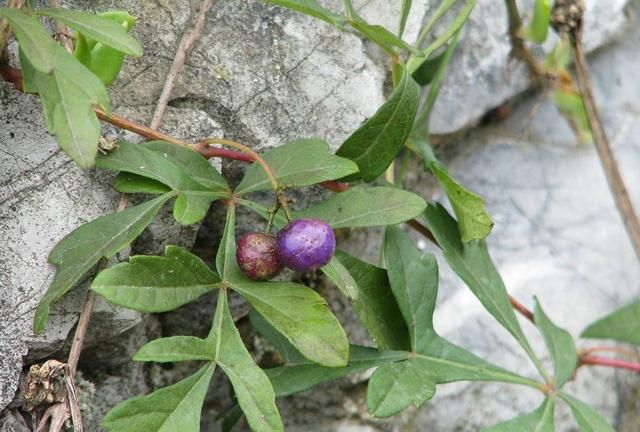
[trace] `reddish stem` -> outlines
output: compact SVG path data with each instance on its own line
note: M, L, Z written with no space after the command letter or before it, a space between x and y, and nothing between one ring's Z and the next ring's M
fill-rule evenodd
M605 357L593 356L581 356L579 362L579 366L584 365L588 365L605 366L629 370L636 372L640 372L640 364L623 360L609 358Z
M533 323L535 323L534 320L534 315L527 307L520 303L520 302L510 295L509 296L509 297L512 307L523 316Z

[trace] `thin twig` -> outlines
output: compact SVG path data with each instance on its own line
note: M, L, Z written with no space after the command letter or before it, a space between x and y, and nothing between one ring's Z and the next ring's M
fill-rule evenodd
M69 36L69 29L61 21L53 19L56 35L56 37L68 53L73 53L74 49L72 40ZM60 0L50 0L50 6L53 8L61 8L61 4Z
M595 146L612 193L637 257L640 261L640 221L634 209L626 187L602 123L593 94L586 60L581 42L579 38L572 41L572 50L574 55L575 67L578 85L582 94L585 108L594 140Z
M540 84L546 75L545 69L541 63L526 46L524 40L520 37L519 33L522 27L522 20L518 8L516 0L505 0L508 14L508 32L512 47L511 55L515 58L525 62L529 70L532 84Z
M535 324L534 318L534 314L528 308L522 304L520 302L510 295L509 296L510 302L513 308L518 312L524 317L528 319L531 322Z
M180 41L175 57L168 74L154 113L150 126L153 129L157 129L160 124L167 105L177 77L183 68L188 55L193 48L200 36L206 20L206 16L212 5L213 0L204 0L199 13L194 22L192 28L184 33Z

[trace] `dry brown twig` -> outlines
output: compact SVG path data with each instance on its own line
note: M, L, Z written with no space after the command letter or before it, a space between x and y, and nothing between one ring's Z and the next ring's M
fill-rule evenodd
M587 116L592 133L596 149L611 191L637 257L640 261L640 221L635 211L600 117L598 108L594 95L583 45L582 46L583 18L585 8L583 0L556 0L552 13L551 22L553 27L560 36L568 39L571 45L578 86L582 95Z
M199 13L193 22L192 28L185 32L181 39L175 55L174 60L169 71L150 125L151 129L158 129L167 106L178 75L182 70L188 56L201 34L206 20L206 16L212 6L213 0L204 0L201 6Z

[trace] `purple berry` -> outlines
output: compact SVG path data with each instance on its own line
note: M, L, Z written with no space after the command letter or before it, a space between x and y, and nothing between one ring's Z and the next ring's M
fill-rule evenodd
M236 252L236 259L240 269L243 274L250 279L255 280L267 280L271 279L281 272L283 267L276 252L276 238L272 235L260 232L249 232L242 236L238 242Z
M312 219L298 219L290 222L278 235L276 250L282 264L291 269L296 271L303 272L315 270L327 264L331 259L335 250L335 236L331 226L322 220Z

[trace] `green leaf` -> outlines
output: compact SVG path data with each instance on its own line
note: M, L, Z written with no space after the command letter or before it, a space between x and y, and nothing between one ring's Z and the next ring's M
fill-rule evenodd
M393 56L397 55L394 48L403 48L415 53L421 52L407 43L400 37L395 35L384 27L379 25L369 24L359 18L354 17L349 21L350 25L370 40L382 48L384 51Z
M109 19L94 14L73 10L57 8L44 8L36 10L38 15L48 16L58 20L87 37L126 54L138 57L142 55L142 48L138 42L126 32L126 30L119 24Z
M330 147L325 141L318 139L302 139L285 144L266 152L262 156L273 172L279 184L291 188L297 188L316 184L323 181L337 179L359 171L357 165L349 159L342 158L329 153ZM261 166L253 163L247 170L244 177L234 193L239 195L262 190L271 190L272 186Z
M34 330L37 334L46 327L50 306L70 290L75 284L81 280L102 257L108 258L116 254L137 238L151 221L165 202L172 197L172 194L165 194L155 199L117 213L106 215L77 228L58 243L51 252L48 259L51 264L57 266L55 278L44 296L40 301L36 310L34 321Z
M426 60L413 72L412 76L415 81L421 86L428 86L432 82L435 77L443 59L446 55L446 51L443 52Z
M434 205L427 205L426 216L427 226L430 230L443 250L445 258L453 270L459 275L485 307L508 331L518 339L525 339L520 326L512 309L505 286L490 257L485 242L476 240L465 244L461 242L460 234L456 222L440 204Z
M534 412L517 417L513 419L482 430L482 432L555 432L554 421L555 398L547 398Z
M410 350L410 344L409 333L397 303L392 293L386 271L356 258L338 250L335 255L349 272L357 284L358 294L353 303L354 311L379 349L384 350Z
M640 346L640 299L639 299L623 307L602 318L591 324L582 332L581 336L586 338L607 339L611 339L629 343Z
M301 12L327 22L339 28L343 27L347 21L346 17L334 13L323 7L315 0L264 0L265 2L277 5Z
M275 328L268 323L255 309L251 309L249 313L249 318L252 325L261 336L268 340L279 353L285 358L286 362L290 364L306 363L315 364L309 362L283 335L277 332Z
M202 360L215 361L215 346L209 341L199 338L191 336L174 336L153 340L144 345L132 358L136 361L150 361L163 363L168 362L176 362L198 360Z
M481 240L487 237L491 231L494 224L486 210L483 199L478 195L468 190L454 179L448 172L444 166L437 161L430 162L430 169L446 193L457 217L459 228L463 242L467 243L473 240Z
M412 0L403 0L400 17L400 21L399 25L398 36L401 38L404 33L409 14L411 10L412 4Z
M482 304L516 339L540 369L542 369L538 360L525 337L513 311L504 283L490 257L485 243L481 240L475 240L468 243L462 243L456 222L441 205L428 205L426 212L427 225L441 247L445 258L450 266L467 285Z
M397 227L387 227L384 240L384 257L391 288L399 306L409 331L412 351L424 352L431 338L432 318L438 286L438 269L435 257L431 254L422 256L408 235Z
M21 10L9 8L0 8L0 16L7 19L19 43L20 48L30 63L36 70L45 74L49 74L53 72L56 62L58 44L52 39L47 31L38 20L34 17Z
M435 393L435 384L428 370L423 368L422 364L414 359L409 359L405 361L387 364L380 367L376 370L369 381L367 393L367 404L369 412L376 417L389 417L401 411L410 405L418 407L425 401L432 398Z
M399 351L379 351L374 348L351 345L348 365L344 367L324 367L308 361L304 362L292 362L287 365L265 370L274 388L276 395L280 397L289 395L306 390L320 384L344 377L355 373L362 372L374 367L388 363L406 359L410 353Z
M166 185L150 178L126 172L120 172L116 177L114 183L114 187L118 192L125 193L136 193L159 194L170 192L172 189Z
M334 228L348 228L393 225L412 219L421 213L426 207L425 201L417 195L403 190L389 187L374 187L370 188L354 187L344 192L333 195L323 202L299 212L294 213L296 218L316 218L324 220Z
M580 428L580 432L616 432L601 415L590 406L579 400L565 393L560 393L560 397L568 404Z
M578 357L576 347L572 336L565 330L557 326L549 319L536 299L536 303L534 311L534 319L536 326L540 329L554 366L555 387L559 388L572 378L577 367L578 361Z
M195 181L213 191L230 191L228 184L224 177L200 154L190 149L163 141L149 141L141 144L142 146L158 153L173 163L181 168Z
M128 262L118 264L103 271L94 279L90 288L111 302L124 307L144 312L166 312L177 308L194 300L204 294L217 288L221 280L200 258L177 246L166 246L164 257L156 256L135 256L130 258Z
M527 378L518 375L492 364L439 336L432 331L432 337L426 349L422 352L416 354L415 359L430 373L437 384L459 381L497 381L527 386L537 389L541 389L541 384Z
M195 180L186 169L189 167L183 151L169 152L158 152L154 150L159 144L151 144L150 148L143 146L121 141L116 149L105 155L99 155L96 159L96 166L101 168L127 172L147 177L165 184L178 193L173 212L175 219L182 224L192 224L204 218L211 202L216 199L230 196L230 191L220 184L216 183L214 188L202 184ZM197 174L201 172L196 169ZM202 181L201 177L197 177Z
M127 432L173 432L177 431L186 432L196 432L200 430L200 418L202 406L216 363L209 363L194 374L173 385L162 388L148 395L134 398L122 402L109 411L103 420L102 424L108 431Z
M344 366L348 359L349 344L345 333L340 324L330 310L324 299L312 290L302 285L286 282L266 282L260 283L246 279L230 281L231 287L240 294L279 332L287 338L306 358L326 366L335 367Z
M222 314L220 332L215 342L219 348L217 359L218 364L230 380L233 387L239 404L243 411L252 430L257 431L283 431L284 428L275 404L275 394L269 379L263 370L256 365L243 343L235 325L227 304L227 293L224 289L219 292L217 314Z
M350 179L361 178L369 182L379 177L393 161L409 136L419 105L420 87L406 71L402 69L401 80L389 98L378 110L374 115L370 118L347 139L338 150L336 154L355 161L360 170L359 174L348 177Z
M357 284L349 272L341 262L337 256L333 256L328 264L321 268L321 270L339 289L346 297L352 300L357 300L358 294L358 289Z
M426 48L422 52L420 56L411 56L407 62L407 70L412 75L420 66L423 62L430 58L431 54L437 51L447 43L462 27L467 21L476 4L476 0L469 0L460 10L457 16L447 28ZM419 40L420 42L443 15L455 2L455 0L445 0L434 14L432 20L422 29Z
M49 131L55 135L61 148L81 167L86 168L93 165L96 157L101 128L93 109L94 104L101 106L106 112L110 112L109 96L102 82L60 46L55 45L56 67L52 74L46 74L38 71L31 65L24 52L20 51L26 90L31 92L35 92L40 95L44 113Z
M521 32L521 37L532 41L541 45L546 40L550 24L551 6L551 0L535 0L533 15L530 25L526 29Z
M227 283L233 280L247 280L241 273L236 261L235 222L235 205L229 203L227 211L225 227L216 258L216 267L223 281Z
M97 42L90 38L86 38L82 33L77 33L76 39L74 55L102 81L107 86L111 84L117 77L121 69L124 62L125 54L102 43ZM111 11L97 14L98 16L112 21L123 28L128 33L136 23L136 19L130 15L125 11Z

